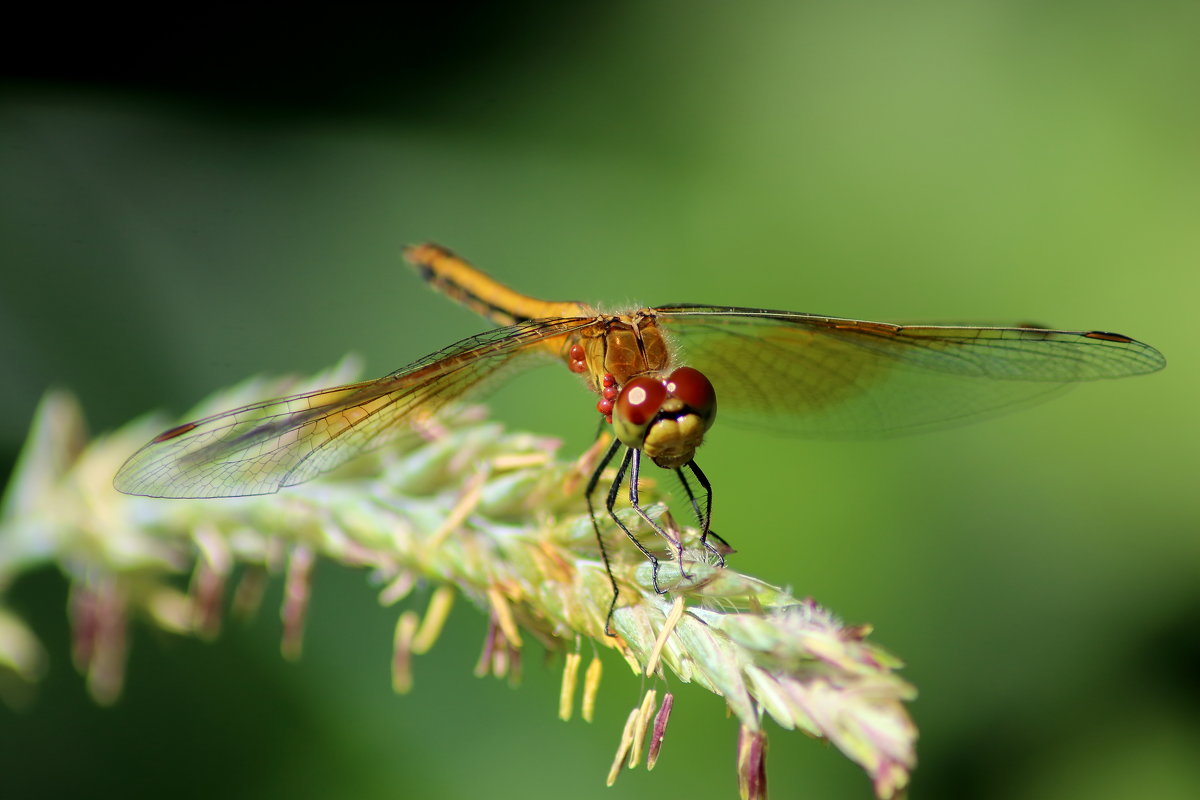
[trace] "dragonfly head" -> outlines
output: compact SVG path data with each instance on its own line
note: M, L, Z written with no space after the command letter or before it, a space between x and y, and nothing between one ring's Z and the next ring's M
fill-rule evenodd
M716 410L715 390L705 375L692 367L680 367L664 379L650 376L641 376L628 381L622 388L615 402L612 416L615 433L620 441L630 447L641 450L660 467L675 469L690 462L705 433L715 420Z

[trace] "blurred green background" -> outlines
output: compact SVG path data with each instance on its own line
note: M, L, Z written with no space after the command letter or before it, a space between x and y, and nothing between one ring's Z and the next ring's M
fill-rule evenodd
M403 243L438 240L517 288L541 297L618 304L682 301L764 306L892 321L1029 322L1120 331L1158 346L1171 363L1160 375L1081 387L1054 402L971 427L901 440L850 443L793 441L718 425L701 455L716 488L716 527L739 548L736 566L827 604L907 661L921 736L913 798L1194 798L1200 795L1200 386L1194 318L1200 284L1200 6L1192 2L1088 3L727 4L654 2L442 7L441 11L347 10L303 20L249 15L153 21L154 34L123 32L120 19L77 20L8 52L0 103L0 361L0 448L11 465L41 392L55 384L78 392L99 432L155 407L180 412L211 391L258 372L312 372L355 350L378 375L487 326L429 293L398 259ZM471 677L485 619L460 603L438 648L417 661L415 692L394 697L387 674L394 610L380 610L362 574L327 564L318 570L303 661L282 662L274 613L209 645L137 628L125 697L115 709L94 708L69 663L63 581L47 570L20 583L9 598L52 648L51 672L28 709L0 711L0 778L5 796L354 797L733 797L736 726L715 697L677 683L675 712L659 767L602 785L625 716L642 687L611 657L594 725L556 720L559 668L530 651L519 689ZM525 376L495 399L495 415L512 424L563 437L568 456L588 443L595 414L564 369ZM775 797L870 797L868 779L832 748L772 727L768 774Z

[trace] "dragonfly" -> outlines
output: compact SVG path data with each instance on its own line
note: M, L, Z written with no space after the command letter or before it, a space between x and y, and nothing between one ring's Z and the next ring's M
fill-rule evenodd
M676 474L700 528L700 543L723 568L727 546L711 531L713 487L694 457L721 408L721 417L800 437L851 437L905 434L965 422L1041 399L1071 383L1151 373L1166 366L1159 350L1127 336L1103 331L1070 331L1031 326L904 325L768 309L679 303L608 314L586 303L544 301L515 292L438 244L408 246L404 256L432 287L501 327L460 341L380 378L251 404L170 428L132 455L115 476L114 487L123 493L166 498L211 498L269 494L311 480L363 452L420 432L446 405L474 399L525 369L546 362L563 364L597 396L596 409L615 434L585 486L586 503L613 593L605 628L607 633L620 595L592 500L606 470L624 447L604 503L606 513L652 564L652 583L660 595L659 561L615 511L625 484L631 508L674 549L683 576L683 537L671 534L642 507L638 487L643 458Z

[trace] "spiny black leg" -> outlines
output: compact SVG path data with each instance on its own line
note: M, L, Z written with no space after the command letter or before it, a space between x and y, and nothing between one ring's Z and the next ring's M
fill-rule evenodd
M695 516L698 525L704 530L707 528L705 517L700 510L699 506L691 487L682 468L676 468L675 472L686 494Z
M715 554L720 558L720 554L707 542L706 537L708 530L709 518L701 512L694 493L682 468L676 468L675 473L686 494L695 516L697 523L701 528L702 532L701 542L704 547ZM708 502L709 514L711 511L711 495L708 495Z
M610 627L612 618L619 595L619 589L611 568L605 545L598 524L592 498L601 476L621 445L619 440L615 439L592 474L587 485L585 494L590 517L599 547L603 563L613 589L613 596L605 623L605 633L609 636L615 636Z
M664 594L665 590L661 589L658 584L658 560L635 536L616 514L614 508L625 473L632 461L634 475L636 476L640 460L640 451L630 448L626 452L611 488L607 500L606 507L611 517L635 545L652 564L652 579L655 591L659 594ZM664 533L659 527L649 520L644 511L634 503L634 509L660 533ZM631 493L631 498L636 496L636 488ZM635 478L630 486L636 486Z
M632 506L642 519L669 543L675 545L681 577L690 578L684 569L683 562L683 547L681 538L673 538L658 524L654 521L640 505L639 498L638 482L640 470L640 461L641 451L633 451L633 455L630 482L630 501ZM653 579L656 592L663 595L665 591L659 588L657 579L658 573L658 562L643 546L641 549L650 557L653 563Z
M693 459L686 466L691 469L698 482L705 492L706 498L705 512L702 519L702 528L701 543L704 548L717 556L721 567L725 566L724 555L708 541L710 531L712 504L712 485ZM696 504L685 479L683 483L695 508ZM718 540L724 544L724 540L717 536ZM700 512L696 507L698 518ZM682 470L680 476L682 480Z

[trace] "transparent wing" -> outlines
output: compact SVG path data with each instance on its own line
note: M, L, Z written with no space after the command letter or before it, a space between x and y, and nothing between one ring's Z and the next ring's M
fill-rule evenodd
M1152 347L1119 334L1052 330L1039 328L897 325L760 309L683 305L657 308L658 320L678 348L678 361L704 371L717 389L718 417L810 437L900 434L954 424L1041 399L1073 382L1129 376L1161 370L1166 360Z
M337 466L357 454L414 433L448 403L482 394L515 372L552 358L562 349L560 337L595 323L592 318L562 318L529 321L468 338L380 379L315 391L248 405L182 425L162 433L123 464L114 481L115 488L127 494L177 498L206 498L267 494L310 479Z

